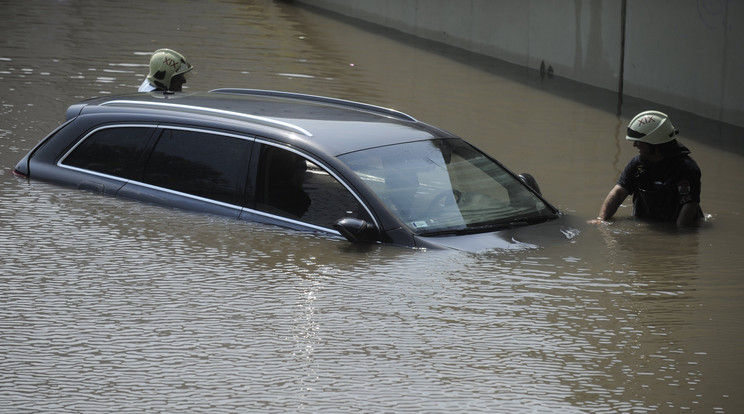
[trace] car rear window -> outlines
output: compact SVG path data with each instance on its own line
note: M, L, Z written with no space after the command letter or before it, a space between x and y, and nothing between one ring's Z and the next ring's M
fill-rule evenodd
M62 160L61 164L109 175L129 179L133 178L136 167L143 150L153 132L154 128L140 127L111 127L97 130L88 136L75 147L71 153Z
M146 183L210 199L237 205L241 204L244 192L248 161L252 144L251 140L229 136L189 130L168 129L163 131L145 166L142 181Z

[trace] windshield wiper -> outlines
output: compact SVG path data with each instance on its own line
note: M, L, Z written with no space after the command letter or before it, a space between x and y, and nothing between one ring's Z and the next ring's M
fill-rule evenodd
M496 230L496 229L489 225L490 226L481 226L460 228L452 229L438 230L420 233L419 236L430 237L449 235L463 235Z
M477 225L468 226L463 228L447 229L424 232L418 235L427 237L432 236L455 235L463 235L472 234L509 229L524 226L542 223L558 217L557 215L550 215L548 216L542 216L524 217Z
M527 225L542 223L557 217L558 216L552 215L550 216L544 216L524 217L516 219L508 220L499 223L497 224L508 228L512 228Z

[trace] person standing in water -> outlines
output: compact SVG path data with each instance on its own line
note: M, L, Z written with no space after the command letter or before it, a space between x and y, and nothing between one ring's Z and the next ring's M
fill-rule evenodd
M703 215L700 205L701 181L701 172L696 162L689 155L691 151L676 140L677 132L667 115L658 111L645 111L635 116L629 124L626 139L633 142L633 146L638 149L640 154L631 159L621 174L617 182L607 195L600 209L598 217L589 222L593 224L601 223L611 219L627 196L633 195L633 217L654 221L673 222L679 227L696 226L702 221Z

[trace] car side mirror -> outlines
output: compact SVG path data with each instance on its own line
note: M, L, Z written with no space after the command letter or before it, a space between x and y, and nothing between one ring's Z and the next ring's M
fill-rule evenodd
M527 173L523 173L518 176L520 180L524 183L529 187L534 190L537 194L542 195L538 184L536 180L531 174Z
M378 236L379 232L375 226L363 220L355 218L342 218L335 222L333 226L339 232L348 240L354 243L372 243L378 241Z

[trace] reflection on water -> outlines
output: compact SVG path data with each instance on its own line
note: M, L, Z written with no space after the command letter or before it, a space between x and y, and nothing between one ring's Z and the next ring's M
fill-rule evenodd
M570 243L514 253L419 252L387 246L353 246L343 240L147 205L13 177L9 168L60 121L68 104L89 96L134 92L144 76L148 52L166 45L184 53L197 67L187 89L204 90L220 87L257 87L329 95L398 108L464 136L511 167L534 174L547 198L581 222L592 216L633 149L621 138L629 117L641 103L631 101L619 116L613 94L540 78L538 74L382 31L372 33L281 2L210 1L169 8L172 18L163 20L161 3L5 1L0 34L0 258L0 412L149 412L153 411L218 412L736 412L744 402L739 390L744 382L741 259L737 250L741 232L741 195L730 190L742 185L741 143L720 151L721 135L707 136L704 120L674 117L703 172L703 209L712 216L703 228L683 234L627 219L629 206L621 208L619 220L608 226L579 225L580 234Z

